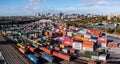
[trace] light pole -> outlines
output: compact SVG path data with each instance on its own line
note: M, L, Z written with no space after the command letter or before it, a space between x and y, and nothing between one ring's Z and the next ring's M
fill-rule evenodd
M114 19L115 23L114 24L115 29L114 33L116 36L116 32L117 22L116 24L117 19L115 17Z

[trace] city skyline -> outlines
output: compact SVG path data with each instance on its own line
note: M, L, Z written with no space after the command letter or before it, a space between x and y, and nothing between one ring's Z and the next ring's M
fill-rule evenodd
M15 16L30 15L34 15L38 13L49 13L47 12L53 13L57 13L61 12L66 13L72 13L87 14L89 13L94 14L106 15L111 13L112 14L120 14L120 1L118 0L91 0L93 1L89 0L1 0L0 5L1 9L0 10L0 16Z

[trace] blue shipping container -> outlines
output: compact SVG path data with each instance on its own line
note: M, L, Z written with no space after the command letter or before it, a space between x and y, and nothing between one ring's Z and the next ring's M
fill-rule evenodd
M44 53L43 52L41 57L49 62L53 62L54 60L55 59L51 56L47 54Z
M32 47L33 46L36 48L40 47L36 44L32 43Z
M38 60L39 61L34 55L30 54L27 55L27 56L30 60L36 64L38 64Z

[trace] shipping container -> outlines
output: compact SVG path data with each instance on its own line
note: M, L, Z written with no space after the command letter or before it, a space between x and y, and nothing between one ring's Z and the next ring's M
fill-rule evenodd
M55 56L62 59L69 61L70 61L71 57L65 54L57 52L53 52L53 56Z
M91 59L94 60L98 60L100 58L97 56L93 56L92 54Z
M35 48L31 46L27 46L27 47L31 52L35 52Z
M26 48L24 46L19 43L17 43L17 46L22 48Z
M101 47L106 47L108 45L105 43L101 43Z
M94 45L90 45L84 44L82 46L86 48L94 48Z
M65 53L68 53L69 51L69 49L65 48L61 50Z
M67 46L72 46L73 40L74 39L66 38L64 40L64 45Z
M83 41L83 44L90 45L94 45L94 42L88 41Z
M44 42L48 45L52 44L48 41Z
M22 48L18 48L21 53L26 54L28 52L26 50Z
M67 36L70 37L72 37L72 32L67 32Z
M33 43L38 43L38 40L34 40Z
M87 38L91 38L91 35L85 34L84 37Z
M39 60L33 55L32 54L28 54L27 56L34 64L38 64Z
M40 43L36 43L37 45L42 46L44 46Z
M107 54L100 54L99 56L99 60L106 61L107 59Z
M39 47L39 49L49 54L51 54L52 49L51 51L50 49L43 47Z
M47 61L50 62L54 62L54 57L51 56L51 55L44 53L42 53L41 57Z
M77 52L76 51L75 49L70 49L69 52L73 54Z
M81 40L82 36L81 38L81 35L78 34L73 36L74 40Z
M60 44L60 48L63 48L61 49L65 48L64 44Z
M107 43L107 38L98 38L98 42L101 43Z
M91 38L88 40L96 43L97 41L97 39Z
M97 62L93 61L88 61L87 64L97 64Z
M54 49L54 46L50 45L49 47L50 49Z
M86 51L94 51L94 49L89 47L83 47L82 49Z
M59 51L62 49L60 47L56 47L55 45L54 50Z
M72 48L74 49L81 50L82 48L82 42L73 42Z
M57 39L64 41L65 37L60 37Z
M81 40L84 41L89 41L89 38L82 37Z
M118 43L108 43L107 46L110 47L118 47Z
M67 31L61 30L63 38L64 37L65 37L67 33L65 32Z
M39 45L37 44L32 43L32 46L36 47L34 48L39 48Z

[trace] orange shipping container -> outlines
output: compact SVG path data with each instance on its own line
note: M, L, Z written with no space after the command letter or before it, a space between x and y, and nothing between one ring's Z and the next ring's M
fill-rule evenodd
M107 46L110 47L118 47L118 43L108 43Z
M83 47L88 48L94 48L94 45L89 45L83 44Z
M81 40L84 41L89 41L89 38L82 37Z
M35 48L30 46L27 46L27 47L31 52L35 52Z
M77 40L81 40L82 36L81 38L81 35L78 34L74 36L74 39Z
M65 37L67 33L65 32L67 31L61 30L63 37Z
M49 54L51 54L51 50L47 48L43 47L40 47L39 49Z
M108 43L107 45L108 47L112 47L113 45L113 43Z
M94 45L94 42L88 41L83 41L83 44L90 45Z
M44 33L47 37L49 33L50 32L46 31Z
M26 54L26 50L22 48L19 48L19 51L24 54Z
M64 48L65 47L64 44L60 44L60 48Z
M114 43L113 46L114 47L118 47L118 43Z

